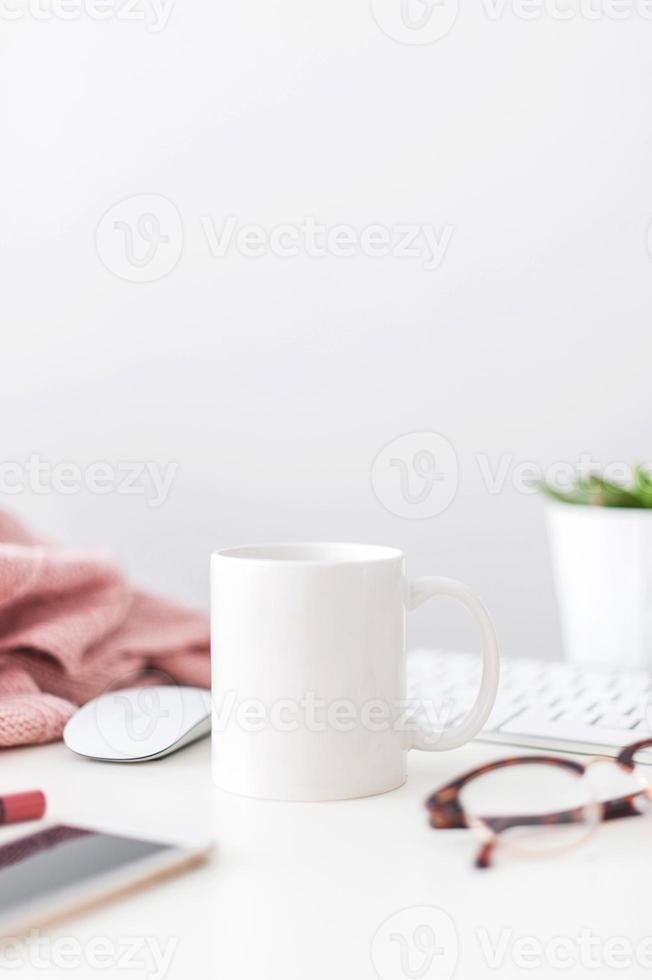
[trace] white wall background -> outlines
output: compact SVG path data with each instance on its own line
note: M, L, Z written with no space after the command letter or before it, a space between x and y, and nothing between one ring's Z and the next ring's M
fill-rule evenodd
M413 573L454 574L480 591L493 611L507 653L557 656L559 639L540 499L517 491L509 477L500 493L490 493L477 462L575 460L585 451L602 461L649 457L652 264L645 240L652 213L652 22L642 16L524 20L508 9L496 20L478 3L465 2L450 33L430 45L399 44L380 31L365 0L249 0L245 4L177 0L165 28L154 34L139 20L23 16L8 21L6 0L0 40L1 223L2 319L0 456L23 465L31 453L50 463L137 460L178 463L176 481L164 506L152 508L144 495L5 491L1 500L49 535L80 544L111 544L139 583L206 605L209 550L245 541L284 538L358 539L403 546ZM219 229L228 214L269 228L313 215L326 224L424 223L455 228L440 268L427 272L418 258L211 257L199 218L209 214ZM459 466L459 492L446 512L426 520L408 520L386 511L371 489L370 467L380 448L403 432L441 432L454 446ZM96 253L95 230L102 215L121 199L143 194L162 194L176 205L183 222L183 255L168 276L149 283L127 282L107 270ZM420 613L412 636L464 647L474 639L461 614L443 608Z

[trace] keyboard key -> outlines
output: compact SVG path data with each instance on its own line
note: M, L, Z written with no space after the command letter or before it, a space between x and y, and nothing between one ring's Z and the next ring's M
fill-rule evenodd
M630 731L635 723L635 719L631 715L616 713L606 713L596 720L596 725L601 728L606 727L629 729Z
M492 710L486 723L483 730L488 732L498 730L502 724L515 717L522 710L522 706L518 705L503 705L501 706L497 704Z
M563 720L565 723L569 723L583 725L591 725L595 724L599 717L599 712L594 708L583 710L575 710L571 708L554 716L555 721Z
M632 712L627 716L630 720L631 723L630 726L633 730L640 722L645 720L645 716L644 713L637 709Z
M637 739L640 734L642 740L648 733L652 738L652 718L649 720L643 717L635 726L633 730L637 736Z
M559 710L572 711L576 713L589 710L595 709L601 700L593 693L584 693L575 697L571 694L560 694L557 701L557 706ZM597 713L593 710L593 714Z
M581 725L571 722L545 720L534 712L525 712L500 728L500 733L518 736L530 736L550 742L563 741L571 743L586 743L598 745L612 745L616 747L624 747L632 742L632 731L619 728L600 728L594 725Z
M645 707L645 700L630 694L620 694L615 698L610 698L607 702L610 711L626 714L635 708Z

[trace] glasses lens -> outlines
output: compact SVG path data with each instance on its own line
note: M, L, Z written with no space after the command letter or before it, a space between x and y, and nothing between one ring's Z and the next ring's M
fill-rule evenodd
M632 802L634 809L643 814L652 813L652 745L638 751L633 758L635 769L632 775L636 785L636 791Z
M595 798L606 805L606 814L614 817L644 814L650 810L650 803L652 776L652 756L649 748L640 750L634 757L634 769L630 771L618 765L615 759L597 759L592 761L587 769L586 778L590 782Z
M478 776L466 785L460 793L460 800L469 824L498 835L500 843L520 852L533 854L553 852L577 845L588 837L600 820L601 810L595 799L591 784L579 773L571 769L547 763L523 763L506 766Z

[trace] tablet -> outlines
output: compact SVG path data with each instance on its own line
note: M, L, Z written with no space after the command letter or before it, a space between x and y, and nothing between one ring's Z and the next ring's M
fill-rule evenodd
M61 824L56 824L0 845L0 938L15 938L30 929L35 928L204 861L212 848L208 845L196 849L139 838Z

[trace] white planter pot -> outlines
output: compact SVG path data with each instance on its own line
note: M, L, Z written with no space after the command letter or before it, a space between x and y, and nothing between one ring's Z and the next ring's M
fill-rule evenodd
M596 507L558 503L547 505L547 517L550 545L566 656L573 662L600 662L631 667L652 667L652 510Z

